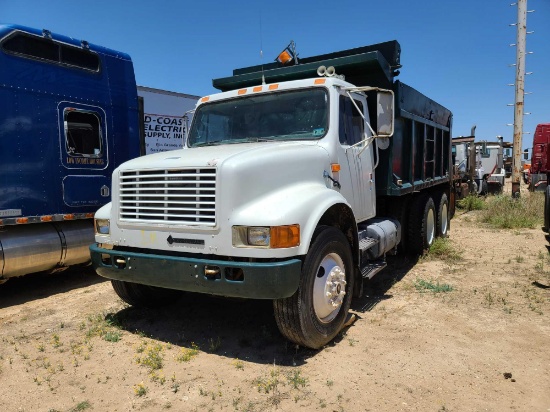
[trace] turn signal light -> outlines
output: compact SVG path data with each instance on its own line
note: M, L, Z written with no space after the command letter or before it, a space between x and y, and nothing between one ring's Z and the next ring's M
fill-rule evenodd
M271 227L271 235L270 233L271 240L270 244L271 248L286 248L298 246L300 243L300 227L296 224L297 225L279 226Z

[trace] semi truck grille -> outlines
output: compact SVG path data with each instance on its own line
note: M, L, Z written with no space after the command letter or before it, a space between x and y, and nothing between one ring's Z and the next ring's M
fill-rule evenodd
M216 168L187 168L185 169L172 169L124 171L120 171L120 220L139 223L158 223L194 226L215 226L216 222L215 208L216 202Z

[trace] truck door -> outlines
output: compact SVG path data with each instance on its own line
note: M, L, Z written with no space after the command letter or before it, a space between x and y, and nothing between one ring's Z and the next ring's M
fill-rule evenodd
M374 179L372 142L364 141L370 134L365 128L365 122L358 110L359 109L368 120L367 103L365 97L358 94L352 94L355 105L347 94L340 94L339 99L339 138L340 142L339 159L342 170L342 187L341 192L352 206L357 222L362 221L375 216L375 184ZM368 143L369 147L364 147Z

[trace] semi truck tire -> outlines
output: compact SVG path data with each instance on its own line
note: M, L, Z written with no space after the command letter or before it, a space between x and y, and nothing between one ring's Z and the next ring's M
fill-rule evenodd
M545 193L544 210L544 222L543 231L548 232L550 233L550 186L547 186L546 189Z
M313 349L318 349L328 343L339 333L345 322L351 303L354 277L353 273L354 269L351 249L347 239L337 228L325 226L320 226L316 231L302 267L302 274L298 289L293 296L283 299L273 300L274 312L277 325L282 334L288 339L297 344Z
M413 199L411 213L409 216L408 229L408 251L415 254L421 254L431 246L435 238L436 230L436 217L435 206L432 198L425 194Z
M437 216L436 228L437 232L436 231L437 236L444 238L448 236L448 232L450 225L449 204L446 193L442 193L441 196L438 196L435 205Z
M184 293L180 291L134 283L116 280L111 280L113 288L118 296L127 303L135 307L139 307L154 308L168 305L174 302Z

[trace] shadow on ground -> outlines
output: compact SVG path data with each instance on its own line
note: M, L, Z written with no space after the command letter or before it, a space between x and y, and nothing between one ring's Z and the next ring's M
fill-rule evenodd
M271 300L249 300L229 299L188 293L174 304L160 309L145 309L129 307L109 316L123 329L132 333L175 345L189 348L197 344L201 351L261 364L275 364L283 366L299 366L307 362L309 358L314 356L320 351L299 347L283 338L279 331L274 318ZM392 298L388 292L395 283L401 280L417 261L406 258L400 258L391 260L386 270L375 276L374 280L365 282L365 296L352 302L352 311L357 314L360 322L360 314L372 310L379 301ZM336 338L329 346L337 345L344 339L345 329Z
M97 275L92 266L74 266L64 271L55 273L36 273L16 278L9 279L6 283L0 285L0 309L21 304L76 289L87 287L107 280Z

